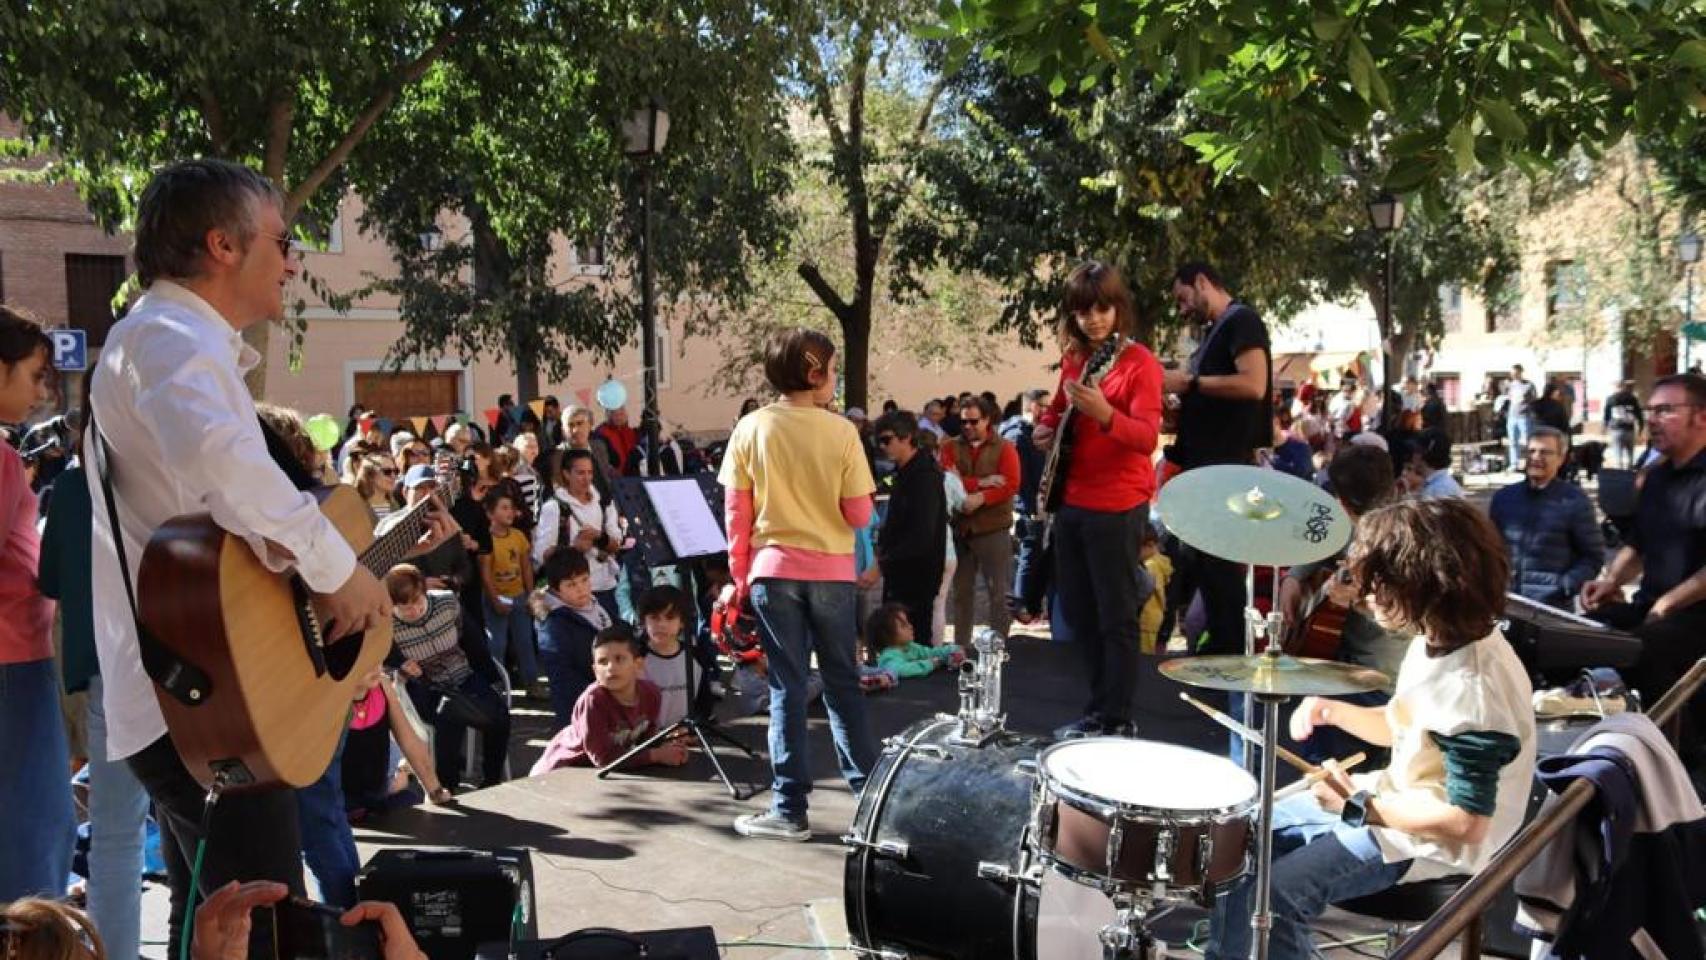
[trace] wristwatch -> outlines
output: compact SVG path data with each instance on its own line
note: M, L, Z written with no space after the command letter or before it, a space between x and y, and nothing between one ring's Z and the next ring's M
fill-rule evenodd
M1366 827L1369 811L1368 806L1372 796L1371 792L1367 790L1360 790L1346 799L1341 816L1344 823L1353 827Z

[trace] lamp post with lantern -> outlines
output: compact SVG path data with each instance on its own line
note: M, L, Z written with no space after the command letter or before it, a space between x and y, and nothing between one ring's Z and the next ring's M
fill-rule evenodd
M1696 263L1700 260L1702 250L1701 237L1691 229L1679 237L1677 243L1677 253L1679 261L1684 265L1685 279L1685 312L1682 343L1682 372L1686 372L1690 367L1691 342L1695 332L1692 314L1693 302L1693 271Z
M1392 312L1394 280L1394 257L1395 235L1404 221L1405 209L1402 200L1390 192L1383 192L1368 202L1367 208L1371 226L1384 243L1383 314L1385 321L1381 336L1381 395L1383 412L1387 394L1392 391L1393 375L1391 368L1390 338L1394 327Z
M624 152L637 162L641 187L641 221L639 249L643 375L643 409L641 426L647 440L646 466L648 475L658 476L659 450L658 366L653 268L652 215L651 207L653 164L666 145L670 122L669 115L655 96L634 112L623 126Z

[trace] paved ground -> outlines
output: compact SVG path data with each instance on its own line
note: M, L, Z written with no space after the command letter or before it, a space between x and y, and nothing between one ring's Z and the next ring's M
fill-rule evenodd
M644 929L710 924L730 956L763 960L837 956L848 942L842 904L844 853L840 841L853 816L852 796L836 775L828 732L820 707L812 718L812 755L819 779L812 806L813 842L796 844L743 840L729 826L739 813L762 809L768 794L740 803L730 798L701 756L679 770L597 779L591 770L564 770L465 795L454 809L424 807L395 812L357 830L363 860L382 848L421 846L520 846L532 849L542 936L553 936L591 925ZM1010 730L1040 734L1076 717L1083 697L1074 649L1048 642L1045 628L1017 630L1005 679ZM1141 736L1215 751L1224 748L1224 737L1176 698L1178 687L1156 676L1152 661L1140 681ZM953 680L940 674L867 699L872 727L879 736L891 736L926 716L957 708ZM550 714L535 704L518 704L512 761L517 771L526 771L544 745ZM150 884L144 902L145 957L163 959L166 903L163 887ZM730 719L728 727L737 737L762 753L767 725L761 716ZM1199 913L1188 911L1163 923L1163 933L1181 955ZM1331 936L1375 933L1375 923L1333 912L1323 928ZM767 783L768 765L724 751L732 774L748 782ZM1518 479L1514 474L1464 477L1472 498L1484 504L1494 490ZM1095 915L1107 905L1083 902L1085 892L1068 890L1044 909ZM1100 956L1081 936L1070 947L1051 947L1044 960ZM964 830L980 829L976 819L967 819Z
M805 845L746 840L734 835L729 823L737 814L762 808L766 795L742 803L729 799L702 756L678 770L598 780L590 769L564 770L465 795L457 809L419 808L393 813L357 831L363 859L382 848L425 846L523 846L532 850L542 936L553 936L591 925L643 929L712 924L730 956L760 960L835 956L848 941L842 907L844 852L839 840L853 817L852 797L835 774L826 721L819 710L812 719L812 757L819 779L811 812L816 838ZM1017 640L1006 676L1011 729L1038 734L1075 717L1081 701L1075 650L1041 640ZM1225 739L1175 698L1178 689L1149 670L1140 685L1144 737L1220 750ZM950 678L940 674L867 699L873 728L881 737L895 734L921 718L953 708L957 700ZM145 939L159 941L164 936L165 892L153 886L145 896ZM765 726L762 717L736 719L728 725L738 738L762 750ZM731 760L731 772L751 782L768 780L763 761ZM1164 929L1182 946L1198 914L1172 917ZM1369 932L1370 925L1340 916L1328 922L1334 934ZM1071 891L1045 908L1059 912L1070 899L1083 900L1084 891ZM1051 949L1048 960L1078 956L1079 950ZM1108 907L1095 903L1072 908L1088 916ZM164 957L164 946L156 942L144 952L151 958ZM518 753L537 751L536 741L518 743ZM962 827L971 832L987 827L969 818ZM1086 957L1099 956L1080 938Z

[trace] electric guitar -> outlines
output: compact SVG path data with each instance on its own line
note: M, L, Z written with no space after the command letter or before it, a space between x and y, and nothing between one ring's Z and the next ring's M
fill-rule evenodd
M1008 605L1017 614L1035 614L1040 611L1049 573L1052 568L1053 517L1063 505L1067 471L1075 435L1076 409L1068 404L1055 431L1055 437L1039 480L1036 515L1031 522L1041 558L1016 580ZM1096 386L1114 366L1126 343L1124 335L1114 334L1106 339L1089 358L1080 374L1078 382L1087 387Z
M186 703L155 687L173 743L190 773L208 787L219 777L227 790L308 786L324 775L345 727L356 682L380 664L392 645L392 625L388 619L374 629L326 643L314 595L294 572L276 573L266 568L245 539L229 534L206 513L175 517L155 531L141 558L137 587L140 622L165 649L207 674L207 690L194 704ZM353 487L342 485L315 491L322 512L358 555L358 561L380 578L413 549L427 529L429 497L406 509L383 536L374 537L374 515Z
M1068 404L1063 413L1055 433L1055 439L1040 477L1037 500L1038 519L1048 523L1063 504L1068 466L1075 437L1077 409ZM1106 339L1090 357L1082 371L1078 382L1085 387L1095 387L1113 367L1125 344L1124 335L1114 334ZM1048 537L1045 529L1045 544Z

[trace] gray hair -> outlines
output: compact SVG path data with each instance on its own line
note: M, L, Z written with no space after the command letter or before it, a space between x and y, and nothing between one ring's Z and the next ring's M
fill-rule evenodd
M1553 427L1539 424L1530 427L1529 434L1529 439L1542 438L1547 438L1555 441L1560 454L1567 450L1569 445L1566 435L1561 431Z
M251 202L252 198L282 205L283 195L274 183L250 168L211 157L172 164L156 172L143 191L136 216L135 257L140 284L146 288L156 279L189 278L201 274L207 233L218 228L233 233L245 250L257 232Z

